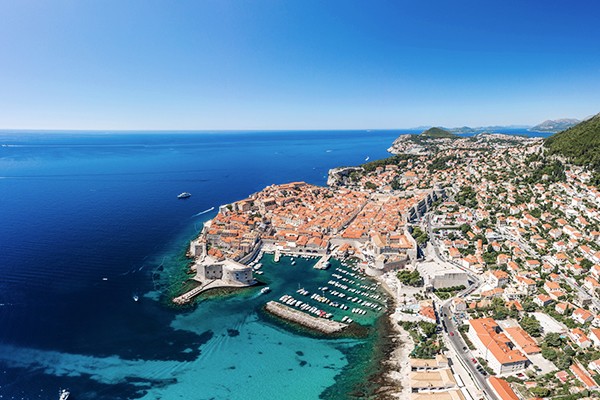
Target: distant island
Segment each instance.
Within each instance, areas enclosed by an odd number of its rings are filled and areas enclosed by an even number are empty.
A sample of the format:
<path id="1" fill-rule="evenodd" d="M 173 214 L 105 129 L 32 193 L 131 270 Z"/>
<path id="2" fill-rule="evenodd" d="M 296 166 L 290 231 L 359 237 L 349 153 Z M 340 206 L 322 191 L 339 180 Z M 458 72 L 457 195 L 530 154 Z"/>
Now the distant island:
<path id="1" fill-rule="evenodd" d="M 552 132 L 557 133 L 576 125 L 582 121 L 575 119 L 563 118 L 561 119 L 551 120 L 547 120 L 535 126 L 528 129 L 529 131 L 540 132 Z"/>
<path id="2" fill-rule="evenodd" d="M 459 139 L 460 137 L 445 130 L 440 128 L 434 127 L 424 131 L 419 135 L 420 137 L 431 138 L 444 138 Z"/>
<path id="3" fill-rule="evenodd" d="M 480 133 L 494 131 L 512 129 L 528 129 L 532 127 L 529 125 L 507 125 L 505 126 L 490 126 L 470 127 L 466 126 L 453 128 L 437 127 L 452 133 Z M 429 126 L 421 126 L 417 127 L 409 128 L 412 130 L 426 130 L 433 127 Z"/>

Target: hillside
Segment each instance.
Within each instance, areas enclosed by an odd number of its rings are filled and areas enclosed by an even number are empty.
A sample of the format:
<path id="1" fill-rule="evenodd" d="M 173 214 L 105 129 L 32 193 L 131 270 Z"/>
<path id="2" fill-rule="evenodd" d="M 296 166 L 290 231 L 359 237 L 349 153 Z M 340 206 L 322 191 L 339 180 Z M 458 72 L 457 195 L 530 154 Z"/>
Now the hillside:
<path id="1" fill-rule="evenodd" d="M 445 130 L 438 128 L 434 127 L 422 132 L 419 136 L 420 137 L 431 138 L 448 138 L 457 139 L 461 137 L 456 135 L 455 135 Z"/>
<path id="2" fill-rule="evenodd" d="M 551 136 L 545 140 L 544 145 L 548 150 L 547 155 L 560 155 L 567 158 L 571 162 L 577 165 L 584 166 L 588 166 L 596 171 L 595 184 L 599 183 L 600 167 L 600 113 L 593 117 L 561 132 Z"/>
<path id="3" fill-rule="evenodd" d="M 574 126 L 582 121 L 576 119 L 572 119 L 562 118 L 564 119 L 548 120 L 544 121 L 544 122 L 529 129 L 529 131 L 542 132 L 560 132 L 573 126 Z"/>

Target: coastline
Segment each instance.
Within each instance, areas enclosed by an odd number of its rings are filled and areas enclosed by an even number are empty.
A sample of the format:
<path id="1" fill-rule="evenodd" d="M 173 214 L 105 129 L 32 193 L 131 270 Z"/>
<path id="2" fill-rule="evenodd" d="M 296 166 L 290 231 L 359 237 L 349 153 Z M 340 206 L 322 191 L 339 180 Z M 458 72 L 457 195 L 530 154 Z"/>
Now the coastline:
<path id="1" fill-rule="evenodd" d="M 387 284 L 386 280 L 381 277 L 375 278 L 388 293 L 393 301 L 392 307 L 394 311 L 393 313 L 389 313 L 385 316 L 388 320 L 392 330 L 395 334 L 393 341 L 396 345 L 387 361 L 391 366 L 387 379 L 392 383 L 396 385 L 397 391 L 391 395 L 393 399 L 410 400 L 410 367 L 409 356 L 411 351 L 414 347 L 414 342 L 408 333 L 398 324 L 399 319 L 395 312 L 396 305 L 399 304 L 400 300 L 397 291 L 392 290 Z"/>

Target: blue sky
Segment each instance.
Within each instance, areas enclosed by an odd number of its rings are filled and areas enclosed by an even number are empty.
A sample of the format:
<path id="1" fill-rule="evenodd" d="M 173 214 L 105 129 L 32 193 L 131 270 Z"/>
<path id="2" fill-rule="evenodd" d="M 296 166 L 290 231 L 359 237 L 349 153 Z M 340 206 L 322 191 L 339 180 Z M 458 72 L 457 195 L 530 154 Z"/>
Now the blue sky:
<path id="1" fill-rule="evenodd" d="M 176 129 L 203 130 L 226 129 L 382 129 L 434 125 L 447 127 L 516 124 L 534 125 L 549 118 L 582 118 L 600 112 L 600 3 L 595 1 L 376 1 L 327 0 L 275 1 L 152 1 L 79 1 L 0 1 L 0 129 Z"/>

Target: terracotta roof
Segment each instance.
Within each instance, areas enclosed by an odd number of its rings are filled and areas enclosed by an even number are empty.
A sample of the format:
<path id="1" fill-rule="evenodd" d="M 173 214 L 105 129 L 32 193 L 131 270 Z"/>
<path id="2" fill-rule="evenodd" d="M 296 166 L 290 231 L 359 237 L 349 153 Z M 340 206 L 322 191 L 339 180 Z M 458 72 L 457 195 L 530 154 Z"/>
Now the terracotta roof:
<path id="1" fill-rule="evenodd" d="M 497 392 L 501 399 L 502 400 L 520 400 L 511 388 L 509 384 L 505 380 L 492 376 L 488 380 L 493 389 Z"/>

